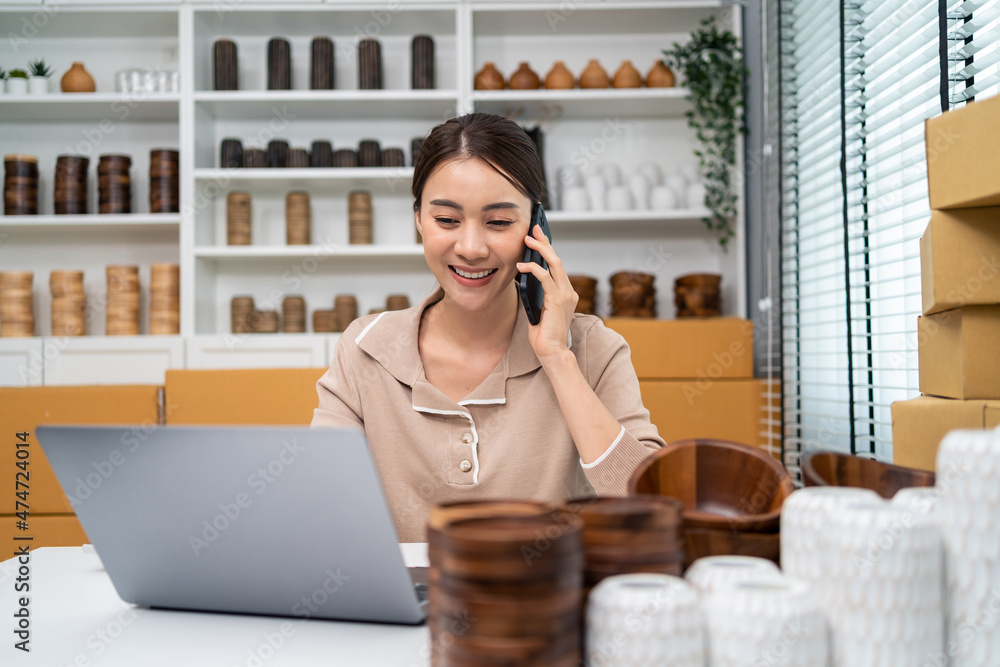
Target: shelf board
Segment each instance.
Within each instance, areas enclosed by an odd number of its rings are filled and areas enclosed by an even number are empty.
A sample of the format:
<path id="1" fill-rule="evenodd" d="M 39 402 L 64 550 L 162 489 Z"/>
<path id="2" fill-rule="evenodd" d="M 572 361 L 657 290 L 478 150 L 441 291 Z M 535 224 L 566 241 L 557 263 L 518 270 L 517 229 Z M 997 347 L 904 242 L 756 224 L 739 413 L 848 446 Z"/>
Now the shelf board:
<path id="1" fill-rule="evenodd" d="M 271 246 L 198 246 L 193 249 L 195 258 L 217 260 L 272 259 L 323 258 L 369 258 L 378 259 L 423 258 L 423 246 L 415 244 L 329 245 Z"/>
<path id="2" fill-rule="evenodd" d="M 162 230 L 177 229 L 180 224 L 181 214 L 169 213 L 167 214 L 130 214 L 108 215 L 93 214 L 79 215 L 38 215 L 0 216 L 0 232 L 43 232 L 48 233 L 129 231 Z"/>
<path id="3" fill-rule="evenodd" d="M 107 120 L 112 123 L 127 122 L 177 121 L 179 117 L 179 93 L 148 93 L 131 95 L 123 93 L 59 93 L 15 95 L 7 94 L 0 96 L 0 116 L 6 121 L 56 122 L 63 121 L 70 122 Z"/>
<path id="4" fill-rule="evenodd" d="M 536 117 L 547 108 L 562 108 L 563 117 L 570 118 L 660 117 L 681 118 L 690 105 L 686 98 L 688 89 L 669 88 L 534 90 L 475 91 L 472 97 L 477 111 L 502 114 L 513 109 L 522 109 L 521 117 Z"/>
<path id="5" fill-rule="evenodd" d="M 420 119 L 438 121 L 449 114 L 454 115 L 459 94 L 453 90 L 291 90 L 287 91 L 199 91 L 194 94 L 196 104 L 210 113 L 213 117 L 228 120 L 257 120 L 274 115 L 278 111 L 291 113 L 296 117 L 324 119 L 335 118 L 380 119 Z"/>
<path id="6" fill-rule="evenodd" d="M 710 215 L 710 210 L 703 208 L 694 209 L 650 210 L 610 211 L 584 211 L 580 212 L 551 210 L 546 210 L 546 217 L 552 223 L 570 227 L 574 226 L 587 227 L 606 223 L 621 226 L 644 225 L 664 225 L 674 223 L 700 222 L 702 218 Z"/>
<path id="7" fill-rule="evenodd" d="M 324 184 L 340 188 L 362 187 L 366 188 L 383 187 L 391 191 L 398 189 L 405 193 L 409 193 L 409 187 L 413 174 L 413 167 L 368 167 L 364 168 L 298 168 L 228 169 L 195 169 L 194 174 L 196 182 L 214 183 L 224 186 L 235 185 L 239 187 L 272 185 L 277 188 L 301 187 L 307 184 Z"/>

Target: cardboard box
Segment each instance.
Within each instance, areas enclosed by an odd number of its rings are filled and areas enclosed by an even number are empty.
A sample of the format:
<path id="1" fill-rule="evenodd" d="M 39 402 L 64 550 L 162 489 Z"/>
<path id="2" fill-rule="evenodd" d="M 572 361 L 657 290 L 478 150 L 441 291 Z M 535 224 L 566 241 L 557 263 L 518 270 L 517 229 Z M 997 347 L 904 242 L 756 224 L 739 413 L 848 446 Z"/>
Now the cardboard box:
<path id="1" fill-rule="evenodd" d="M 15 433 L 28 431 L 30 484 L 29 497 L 30 514 L 69 514 L 73 512 L 35 436 L 35 429 L 40 424 L 122 424 L 150 429 L 159 423 L 159 386 L 113 386 L 0 388 L 0 431 L 7 440 L 4 445 L 13 445 L 12 439 Z M 4 455 L 0 457 L 0 479 L 8 480 L 9 491 L 0 498 L 0 513 L 11 514 L 16 511 L 14 491 L 13 487 L 17 470 L 13 447 L 4 447 Z M 8 527 L 0 528 L 0 534 L 7 534 Z"/>
<path id="2" fill-rule="evenodd" d="M 607 318 L 604 324 L 623 336 L 630 347 L 632 362 L 639 379 L 691 379 L 712 380 L 726 378 L 753 378 L 753 324 L 749 320 L 733 317 L 700 319 L 658 320 L 631 318 Z"/>
<path id="3" fill-rule="evenodd" d="M 167 424 L 212 424 L 309 425 L 318 402 L 316 383 L 327 368 L 212 370 L 167 370 L 165 377 L 165 420 Z"/>
<path id="4" fill-rule="evenodd" d="M 926 315 L 967 305 L 1000 304 L 1000 207 L 988 207 L 932 212 L 929 223 L 920 241 L 922 312 Z"/>
<path id="5" fill-rule="evenodd" d="M 934 470 L 939 443 L 947 433 L 956 429 L 991 429 L 1000 426 L 1000 401 L 962 400 L 922 396 L 911 400 L 894 402 L 891 407 L 892 415 L 893 450 L 894 463 L 903 466 L 928 470 Z"/>
<path id="6" fill-rule="evenodd" d="M 0 525 L 5 526 L 0 535 L 0 548 L 5 560 L 17 551 L 19 547 L 27 545 L 30 550 L 45 547 L 68 546 L 79 546 L 89 541 L 83 529 L 75 515 L 63 515 L 29 516 L 27 531 L 7 530 L 8 525 L 13 528 L 18 520 L 14 515 L 0 515 Z M 14 538 L 30 536 L 31 540 L 20 540 Z"/>
<path id="7" fill-rule="evenodd" d="M 1000 205 L 1000 132 L 996 131 L 1000 123 L 1000 95 L 985 100 L 970 103 L 963 107 L 927 120 L 925 124 L 925 136 L 930 205 L 931 209 L 949 209 Z"/>
<path id="8" fill-rule="evenodd" d="M 943 397 L 961 399 L 1000 399 L 1000 305 L 986 306 L 969 306 L 920 317 L 918 323 L 919 388 L 922 393 Z"/>
<path id="9" fill-rule="evenodd" d="M 640 388 L 644 405 L 650 412 L 651 420 L 665 442 L 693 438 L 715 438 L 766 447 L 770 401 L 765 396 L 765 381 L 754 379 L 740 380 L 640 380 Z"/>

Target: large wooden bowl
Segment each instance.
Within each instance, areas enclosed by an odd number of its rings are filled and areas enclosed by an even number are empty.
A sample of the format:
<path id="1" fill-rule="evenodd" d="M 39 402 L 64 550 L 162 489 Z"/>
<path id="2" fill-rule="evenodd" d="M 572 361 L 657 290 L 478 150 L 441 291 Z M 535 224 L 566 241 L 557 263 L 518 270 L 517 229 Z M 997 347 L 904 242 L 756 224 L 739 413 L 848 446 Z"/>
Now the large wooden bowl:
<path id="1" fill-rule="evenodd" d="M 841 486 L 871 489 L 884 498 L 891 499 L 899 489 L 910 487 L 930 487 L 935 485 L 936 476 L 934 472 L 904 467 L 832 451 L 818 451 L 804 455 L 801 464 L 804 486 Z"/>
<path id="2" fill-rule="evenodd" d="M 685 554 L 684 567 L 685 571 L 695 560 L 704 557 L 722 555 L 752 556 L 767 559 L 779 565 L 780 551 L 780 535 L 776 533 L 756 533 L 698 528 L 685 528 Z"/>
<path id="3" fill-rule="evenodd" d="M 781 463 L 757 448 L 729 441 L 705 439 L 693 439 L 670 443 L 642 462 L 630 477 L 629 490 L 631 494 L 670 495 L 684 503 L 684 527 L 759 533 L 778 533 L 780 526 L 780 513 L 783 502 L 796 488 Z"/>

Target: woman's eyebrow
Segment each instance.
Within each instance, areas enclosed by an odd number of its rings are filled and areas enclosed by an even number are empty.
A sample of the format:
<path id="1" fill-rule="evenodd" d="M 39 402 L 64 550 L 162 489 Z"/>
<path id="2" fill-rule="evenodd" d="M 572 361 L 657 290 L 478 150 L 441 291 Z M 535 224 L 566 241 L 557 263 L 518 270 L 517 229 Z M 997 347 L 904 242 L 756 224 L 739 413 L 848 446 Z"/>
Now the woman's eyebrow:
<path id="1" fill-rule="evenodd" d="M 488 211 L 502 209 L 514 209 L 519 208 L 517 204 L 512 202 L 497 202 L 486 205 L 482 209 L 482 211 Z M 459 210 L 464 210 L 463 206 L 453 201 L 445 199 L 435 199 L 430 202 L 430 204 L 452 208 Z"/>

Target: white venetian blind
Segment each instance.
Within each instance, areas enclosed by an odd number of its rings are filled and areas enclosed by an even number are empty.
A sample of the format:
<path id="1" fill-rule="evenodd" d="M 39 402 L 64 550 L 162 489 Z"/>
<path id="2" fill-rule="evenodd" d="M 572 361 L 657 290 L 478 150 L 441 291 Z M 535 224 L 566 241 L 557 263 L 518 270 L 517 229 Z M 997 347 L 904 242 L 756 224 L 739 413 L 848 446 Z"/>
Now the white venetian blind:
<path id="1" fill-rule="evenodd" d="M 1000 90 L 1000 0 L 968 0 L 962 3 L 952 0 L 948 3 L 947 20 L 949 91 L 951 106 L 960 106 L 968 100 L 993 96 Z"/>

